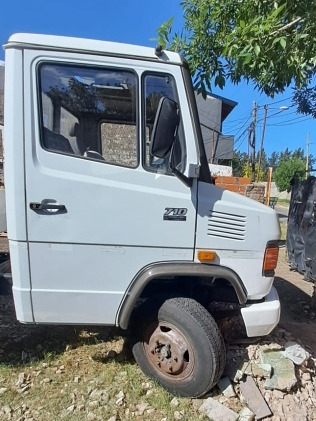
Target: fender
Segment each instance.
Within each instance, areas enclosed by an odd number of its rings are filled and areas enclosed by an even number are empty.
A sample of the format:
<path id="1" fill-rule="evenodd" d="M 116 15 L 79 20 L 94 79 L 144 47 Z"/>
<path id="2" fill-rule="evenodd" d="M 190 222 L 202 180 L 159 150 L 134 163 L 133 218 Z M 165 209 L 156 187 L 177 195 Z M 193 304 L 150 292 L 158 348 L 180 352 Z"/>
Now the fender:
<path id="1" fill-rule="evenodd" d="M 143 268 L 135 277 L 129 286 L 123 298 L 118 311 L 116 324 L 123 329 L 127 329 L 132 311 L 137 300 L 148 283 L 155 279 L 165 276 L 195 276 L 219 277 L 227 279 L 235 289 L 240 304 L 245 304 L 247 300 L 247 291 L 242 281 L 236 273 L 229 268 L 220 266 L 200 263 L 194 263 L 183 261 L 178 261 L 176 262 L 164 262 L 152 264 Z"/>

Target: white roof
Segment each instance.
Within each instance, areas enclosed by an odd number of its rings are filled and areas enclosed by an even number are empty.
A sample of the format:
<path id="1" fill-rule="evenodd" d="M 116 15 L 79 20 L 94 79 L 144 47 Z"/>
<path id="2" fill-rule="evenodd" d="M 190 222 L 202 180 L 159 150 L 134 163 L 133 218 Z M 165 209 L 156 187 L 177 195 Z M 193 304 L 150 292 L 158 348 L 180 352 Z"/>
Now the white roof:
<path id="1" fill-rule="evenodd" d="M 145 58 L 171 62 L 181 64 L 182 60 L 179 54 L 174 52 L 164 51 L 161 57 L 157 57 L 154 48 L 139 46 L 130 44 L 126 44 L 81 38 L 77 38 L 61 36 L 23 33 L 18 33 L 10 36 L 8 43 L 4 45 L 4 48 L 11 48 L 15 47 L 32 48 L 40 49 L 41 48 L 48 49 L 84 52 L 93 52 L 101 54 L 107 54 L 140 58 Z"/>
<path id="2" fill-rule="evenodd" d="M 0 66 L 5 66 L 5 62 L 1 60 L 0 61 Z"/>

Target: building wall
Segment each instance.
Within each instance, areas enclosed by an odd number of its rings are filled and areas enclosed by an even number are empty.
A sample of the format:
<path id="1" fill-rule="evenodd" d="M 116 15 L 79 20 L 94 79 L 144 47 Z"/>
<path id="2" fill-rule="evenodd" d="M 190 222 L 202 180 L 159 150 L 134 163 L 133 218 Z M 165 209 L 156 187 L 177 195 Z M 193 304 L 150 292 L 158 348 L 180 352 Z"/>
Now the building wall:
<path id="1" fill-rule="evenodd" d="M 270 197 L 276 197 L 279 199 L 283 199 L 290 200 L 291 196 L 291 192 L 283 191 L 285 192 L 280 192 L 275 183 L 276 182 L 272 182 L 271 184 Z M 267 182 L 261 182 L 260 184 L 264 186 L 264 187 L 266 191 L 267 186 Z"/>
<path id="2" fill-rule="evenodd" d="M 232 176 L 232 167 L 230 166 L 221 165 L 213 164 L 209 164 L 210 171 L 212 176 L 214 177 L 223 176 Z"/>
<path id="3" fill-rule="evenodd" d="M 221 188 L 226 189 L 230 191 L 235 192 L 248 197 L 261 203 L 265 203 L 265 186 L 259 183 L 251 183 L 250 178 L 246 177 L 221 176 L 220 176 L 215 177 L 215 185 Z"/>
<path id="4" fill-rule="evenodd" d="M 219 99 L 209 96 L 205 99 L 200 95 L 196 95 L 196 99 L 200 122 L 202 134 L 208 161 L 210 162 L 215 149 L 215 145 L 218 141 L 219 134 L 221 130 L 221 117 L 222 103 Z"/>
<path id="5" fill-rule="evenodd" d="M 215 177 L 215 185 L 221 188 L 226 189 L 230 191 L 239 193 L 240 194 L 245 195 L 247 186 L 250 184 L 250 178 L 244 177 L 222 176 L 217 176 L 219 177 Z"/>
<path id="6" fill-rule="evenodd" d="M 212 164 L 216 164 L 231 165 L 231 161 L 233 157 L 234 140 L 234 136 L 225 136 L 221 133 L 222 129 L 222 122 L 226 116 L 225 112 L 223 110 L 224 103 L 222 99 L 208 95 L 204 99 L 201 94 L 196 94 L 196 99 L 200 122 L 201 130 L 207 156 L 208 162 Z M 226 105 L 226 114 L 228 109 L 232 109 L 233 105 Z"/>

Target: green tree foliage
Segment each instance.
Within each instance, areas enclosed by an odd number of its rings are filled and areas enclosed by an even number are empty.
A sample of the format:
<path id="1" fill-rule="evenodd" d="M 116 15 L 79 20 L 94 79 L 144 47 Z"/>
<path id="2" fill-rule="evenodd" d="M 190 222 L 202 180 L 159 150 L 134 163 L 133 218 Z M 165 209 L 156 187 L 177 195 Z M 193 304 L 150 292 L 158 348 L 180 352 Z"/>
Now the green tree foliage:
<path id="1" fill-rule="evenodd" d="M 301 148 L 299 148 L 295 150 L 291 153 L 290 152 L 290 157 L 294 158 L 298 158 L 303 160 L 305 159 L 304 154 L 304 150 Z M 282 159 L 282 152 L 280 156 Z M 289 148 L 285 149 L 288 150 L 288 149 Z"/>
<path id="2" fill-rule="evenodd" d="M 314 86 L 304 86 L 303 88 L 299 89 L 295 89 L 295 93 L 293 98 L 294 102 L 298 104 L 298 112 L 299 112 L 306 115 L 312 115 L 314 119 L 315 117 L 316 119 L 316 87 Z"/>
<path id="3" fill-rule="evenodd" d="M 252 168 L 249 162 L 249 158 L 247 153 L 238 151 L 235 150 L 233 155 L 232 164 L 232 171 L 234 176 L 239 177 L 251 177 Z M 259 177 L 259 181 L 266 181 L 268 165 L 267 164 L 267 158 L 264 149 L 261 157 L 261 161 Z M 259 154 L 257 154 L 257 162 L 255 166 L 255 175 L 257 180 L 258 170 L 258 158 Z"/>
<path id="4" fill-rule="evenodd" d="M 258 176 L 259 160 L 260 152 L 257 153 L 257 156 L 256 161 L 258 164 L 256 167 L 255 176 L 255 180 L 262 181 L 266 181 L 267 179 L 268 167 L 268 161 L 266 153 L 264 149 L 263 149 L 261 153 L 260 163 L 260 167 L 259 178 Z"/>
<path id="5" fill-rule="evenodd" d="M 280 154 L 277 152 L 272 152 L 271 156 L 268 158 L 267 163 L 268 167 L 272 167 L 274 171 L 275 167 L 276 169 L 277 163 L 278 163 L 280 158 Z"/>
<path id="6" fill-rule="evenodd" d="M 239 177 L 243 177 L 244 175 L 244 167 L 248 162 L 249 161 L 248 154 L 244 152 L 243 153 L 239 151 L 234 151 L 233 155 L 232 164 L 232 171 L 234 176 Z"/>
<path id="7" fill-rule="evenodd" d="M 183 30 L 179 33 L 174 33 L 172 29 L 173 18 L 161 26 L 158 31 L 158 42 L 164 46 L 173 50 L 182 52 L 187 59 L 193 78 L 195 88 L 204 93 L 214 85 L 223 88 L 227 79 L 236 84 L 242 80 L 252 81 L 257 89 L 270 96 L 284 91 L 286 87 L 293 83 L 297 89 L 306 89 L 315 74 L 316 58 L 316 6 L 309 0 L 203 0 L 183 0 L 181 4 L 183 8 L 185 22 Z M 301 97 L 295 96 L 299 102 Z"/>
<path id="8" fill-rule="evenodd" d="M 255 165 L 255 181 L 256 181 L 258 177 L 258 181 L 265 181 L 265 176 L 264 172 L 261 166 L 260 171 L 259 170 L 259 168 L 258 161 Z M 246 177 L 251 178 L 252 176 L 252 167 L 249 163 L 245 163 L 243 167 L 243 177 Z M 258 170 L 259 172 L 259 177 L 258 176 Z"/>
<path id="9" fill-rule="evenodd" d="M 305 179 L 305 161 L 301 158 L 292 154 L 291 158 L 282 157 L 279 162 L 274 172 L 274 180 L 277 186 L 280 191 L 291 191 L 291 181 L 294 176 L 301 180 Z"/>
<path id="10" fill-rule="evenodd" d="M 268 157 L 264 151 L 262 152 L 260 170 L 258 179 L 258 153 L 255 166 L 255 180 L 263 181 L 267 181 L 267 175 L 268 167 L 273 167 L 272 177 L 280 191 L 290 190 L 291 186 L 290 181 L 295 175 L 300 180 L 304 179 L 306 174 L 305 170 L 306 166 L 306 158 L 304 155 L 304 151 L 301 147 L 291 152 L 287 147 L 282 153 L 274 152 Z M 249 162 L 249 158 L 247 153 L 238 151 L 234 151 L 232 167 L 234 176 L 243 177 L 251 177 L 252 173 L 252 168 Z M 314 157 L 310 153 L 309 158 L 310 169 L 314 165 L 315 161 Z"/>

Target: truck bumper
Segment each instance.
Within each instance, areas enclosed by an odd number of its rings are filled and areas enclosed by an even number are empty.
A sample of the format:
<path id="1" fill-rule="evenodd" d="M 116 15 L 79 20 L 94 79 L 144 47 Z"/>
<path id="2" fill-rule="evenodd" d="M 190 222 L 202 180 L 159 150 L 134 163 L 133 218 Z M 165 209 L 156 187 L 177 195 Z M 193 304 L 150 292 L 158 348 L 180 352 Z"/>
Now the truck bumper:
<path id="1" fill-rule="evenodd" d="M 251 304 L 241 309 L 241 313 L 243 318 L 247 333 L 248 337 L 263 336 L 269 334 L 274 328 L 278 324 L 280 317 L 280 303 L 277 291 L 273 286 L 269 293 L 265 298 L 264 302 Z"/>

